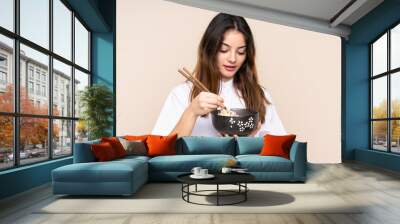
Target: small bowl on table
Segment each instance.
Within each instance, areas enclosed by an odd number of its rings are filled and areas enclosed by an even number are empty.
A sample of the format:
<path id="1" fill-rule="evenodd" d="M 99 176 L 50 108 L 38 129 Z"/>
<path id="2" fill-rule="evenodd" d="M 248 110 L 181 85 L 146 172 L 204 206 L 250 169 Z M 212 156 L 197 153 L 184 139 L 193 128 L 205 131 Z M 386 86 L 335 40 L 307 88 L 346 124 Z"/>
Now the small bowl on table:
<path id="1" fill-rule="evenodd" d="M 254 130 L 256 129 L 259 121 L 259 116 L 258 112 L 251 110 L 247 109 L 235 108 L 231 108 L 230 111 L 233 111 L 237 116 L 230 116 L 222 115 L 221 110 L 215 110 L 211 112 L 212 119 L 212 123 L 215 129 L 221 133 L 228 134 L 228 135 L 247 136 Z"/>

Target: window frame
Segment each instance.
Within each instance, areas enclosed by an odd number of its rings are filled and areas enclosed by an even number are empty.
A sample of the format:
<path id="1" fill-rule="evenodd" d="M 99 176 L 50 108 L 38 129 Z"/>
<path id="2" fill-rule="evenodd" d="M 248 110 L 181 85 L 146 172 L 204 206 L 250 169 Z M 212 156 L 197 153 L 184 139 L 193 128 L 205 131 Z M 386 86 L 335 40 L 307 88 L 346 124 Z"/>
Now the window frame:
<path id="1" fill-rule="evenodd" d="M 0 64 L 0 84 L 1 86 L 5 85 L 5 87 L 6 87 L 8 76 L 7 71 L 8 67 L 8 63 L 9 59 L 8 59 L 7 55 L 5 55 L 1 53 L 0 54 L 0 58 L 1 58 L 5 59 L 1 61 L 4 61 L 4 65 Z M 3 74 L 4 76 L 4 80 L 3 79 Z M 4 82 L 3 84 L 3 80 Z"/>
<path id="2" fill-rule="evenodd" d="M 397 21 L 388 28 L 374 39 L 368 44 L 369 50 L 369 100 L 369 150 L 384 152 L 398 155 L 400 152 L 392 152 L 392 121 L 400 120 L 400 117 L 392 117 L 392 102 L 391 95 L 392 89 L 391 82 L 392 76 L 399 72 L 400 72 L 400 67 L 395 68 L 391 70 L 391 30 L 397 26 L 400 26 L 400 21 Z M 373 80 L 383 77 L 387 78 L 386 82 L 387 90 L 386 96 L 387 98 L 387 104 L 386 106 L 387 114 L 386 118 L 373 118 Z M 373 44 L 386 34 L 387 36 L 387 53 L 386 51 L 387 59 L 386 71 L 382 73 L 374 75 L 373 72 Z M 373 123 L 375 121 L 386 121 L 387 131 L 386 146 L 386 151 L 381 150 L 374 148 Z"/>
<path id="3" fill-rule="evenodd" d="M 8 77 L 6 72 L 2 70 L 0 70 L 0 85 L 8 84 L 7 83 L 7 81 Z"/>
<path id="4" fill-rule="evenodd" d="M 75 116 L 75 109 L 72 105 L 70 116 L 59 116 L 53 115 L 53 99 L 54 95 L 53 84 L 53 59 L 72 67 L 71 68 L 71 92 L 72 94 L 71 105 L 75 104 L 75 69 L 76 69 L 88 75 L 89 81 L 88 86 L 92 86 L 91 51 L 91 41 L 92 31 L 78 14 L 72 8 L 65 0 L 59 0 L 67 9 L 71 11 L 71 16 L 70 20 L 71 24 L 71 59 L 67 59 L 53 51 L 53 33 L 54 31 L 53 26 L 54 22 L 53 11 L 53 0 L 48 0 L 49 4 L 49 48 L 47 49 L 20 35 L 20 0 L 13 0 L 13 6 L 14 14 L 13 16 L 14 30 L 12 31 L 0 26 L 0 34 L 13 40 L 13 62 L 11 71 L 14 81 L 13 105 L 14 109 L 13 112 L 4 112 L 0 111 L 0 116 L 9 117 L 13 118 L 13 166 L 0 168 L 0 172 L 25 166 L 27 166 L 52 160 L 56 160 L 72 156 L 74 155 L 75 130 L 76 122 L 80 118 Z M 49 60 L 48 65 L 48 83 L 45 88 L 45 93 L 48 97 L 48 111 L 46 115 L 21 113 L 20 108 L 20 48 L 21 43 L 22 44 L 48 56 Z M 20 119 L 25 117 L 28 118 L 43 118 L 47 119 L 48 125 L 47 147 L 48 153 L 47 158 L 36 162 L 21 164 L 20 157 Z M 62 120 L 71 121 L 71 153 L 67 155 L 57 156 L 52 155 L 54 151 L 53 142 L 53 123 L 58 120 Z M 88 32 L 88 70 L 75 63 L 75 18 L 81 23 Z M 33 72 L 33 82 L 35 87 L 36 81 L 36 68 Z M 30 73 L 26 74 L 26 81 L 30 80 Z M 41 83 L 41 73 L 40 71 L 38 83 Z M 34 92 L 37 90 L 34 87 Z"/>

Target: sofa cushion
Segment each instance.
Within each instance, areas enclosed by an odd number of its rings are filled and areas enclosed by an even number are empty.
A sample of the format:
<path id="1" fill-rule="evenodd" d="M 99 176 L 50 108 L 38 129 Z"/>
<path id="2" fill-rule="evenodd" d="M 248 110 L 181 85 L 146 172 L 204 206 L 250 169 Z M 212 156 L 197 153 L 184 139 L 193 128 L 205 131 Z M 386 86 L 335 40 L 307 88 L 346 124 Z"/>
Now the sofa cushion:
<path id="1" fill-rule="evenodd" d="M 247 168 L 249 172 L 292 172 L 293 170 L 293 165 L 292 161 L 289 160 L 282 157 L 274 156 L 270 156 L 250 155 L 239 155 L 235 157 L 238 161 L 241 168 Z"/>
<path id="2" fill-rule="evenodd" d="M 62 182 L 128 182 L 132 181 L 132 177 L 134 172 L 143 172 L 142 176 L 143 175 L 149 175 L 142 171 L 147 171 L 146 166 L 147 166 L 146 162 L 139 159 L 124 159 L 120 160 L 117 160 L 105 162 L 101 162 L 81 163 L 72 164 L 60 167 L 52 171 L 53 181 Z"/>
<path id="3" fill-rule="evenodd" d="M 138 136 L 130 135 L 126 135 L 122 137 L 127 140 L 137 140 L 146 141 L 146 140 L 148 136 L 149 135 L 142 135 Z"/>
<path id="4" fill-rule="evenodd" d="M 194 136 L 189 136 L 185 137 L 177 139 L 177 154 L 191 155 L 208 154 L 218 154 L 235 155 L 235 139 L 232 137 L 216 137 Z"/>
<path id="5" fill-rule="evenodd" d="M 263 137 L 238 137 L 236 141 L 237 141 L 236 148 L 236 155 L 253 154 L 259 154 L 263 146 Z"/>
<path id="6" fill-rule="evenodd" d="M 118 158 L 115 151 L 110 143 L 107 142 L 103 142 L 98 144 L 93 144 L 91 145 L 91 149 L 96 159 L 96 161 L 100 161 L 101 162 L 113 160 Z"/>
<path id="7" fill-rule="evenodd" d="M 147 155 L 147 151 L 146 144 L 144 141 L 140 140 L 127 140 L 123 138 L 120 137 L 119 139 L 124 148 L 126 152 L 126 155 L 139 155 L 143 156 Z"/>
<path id="8" fill-rule="evenodd" d="M 175 155 L 176 153 L 176 144 L 177 134 L 173 134 L 168 136 L 153 135 L 149 135 L 146 140 L 146 142 L 148 150 L 148 156 L 154 157 L 155 156 L 171 155 Z"/>
<path id="9" fill-rule="evenodd" d="M 136 160 L 146 162 L 151 158 L 146 156 L 130 155 L 130 156 L 126 156 L 126 157 L 115 160 L 112 162 L 125 162 L 129 163 Z"/>
<path id="10" fill-rule="evenodd" d="M 108 142 L 112 147 L 114 151 L 117 158 L 121 158 L 126 156 L 126 152 L 123 146 L 117 137 L 104 137 L 102 138 L 101 139 L 102 143 L 104 142 Z"/>
<path id="11" fill-rule="evenodd" d="M 230 155 L 221 155 L 209 154 L 207 155 L 184 155 L 164 156 L 154 157 L 149 160 L 149 170 L 152 172 L 157 171 L 170 172 L 168 171 L 181 172 L 191 172 L 192 167 L 200 167 L 205 168 L 210 170 L 208 171 L 214 172 L 218 171 L 226 164 L 229 159 L 236 159 Z"/>
<path id="12" fill-rule="evenodd" d="M 74 147 L 73 160 L 74 163 L 81 163 L 90 162 L 94 162 L 97 160 L 96 159 L 92 151 L 91 150 L 91 145 L 94 144 L 98 144 L 102 141 L 98 140 L 95 140 L 91 141 L 75 143 Z"/>
<path id="13" fill-rule="evenodd" d="M 277 136 L 268 134 L 264 136 L 264 144 L 262 149 L 260 153 L 260 155 L 265 156 L 278 156 L 283 157 L 287 159 L 290 159 L 290 149 L 294 141 L 295 141 L 296 135 L 291 134 L 287 135 Z"/>

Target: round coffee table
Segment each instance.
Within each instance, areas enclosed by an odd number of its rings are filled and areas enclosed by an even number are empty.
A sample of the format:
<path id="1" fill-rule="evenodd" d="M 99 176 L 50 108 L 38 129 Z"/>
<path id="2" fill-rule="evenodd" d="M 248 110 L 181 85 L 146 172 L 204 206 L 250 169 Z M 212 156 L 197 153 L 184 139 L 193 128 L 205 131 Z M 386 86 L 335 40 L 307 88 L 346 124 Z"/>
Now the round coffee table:
<path id="1" fill-rule="evenodd" d="M 190 177 L 191 173 L 186 174 L 178 175 L 177 180 L 183 184 L 181 189 L 182 193 L 182 199 L 187 202 L 190 203 L 202 205 L 217 205 L 217 206 L 238 204 L 247 200 L 247 193 L 249 190 L 246 184 L 255 180 L 255 177 L 253 175 L 246 173 L 226 173 L 228 174 L 217 173 L 213 174 L 215 177 L 211 179 L 194 179 Z M 207 204 L 197 203 L 189 200 L 192 195 L 197 196 L 212 197 L 216 197 L 216 204 Z M 220 203 L 221 197 L 229 197 L 232 196 L 241 196 L 239 200 L 229 203 Z M 216 185 L 216 190 L 198 190 L 196 185 Z M 234 185 L 238 186 L 238 190 L 226 190 L 220 189 L 220 185 Z M 195 191 L 190 191 L 190 186 L 195 185 Z M 204 193 L 215 192 L 215 194 L 206 194 Z"/>

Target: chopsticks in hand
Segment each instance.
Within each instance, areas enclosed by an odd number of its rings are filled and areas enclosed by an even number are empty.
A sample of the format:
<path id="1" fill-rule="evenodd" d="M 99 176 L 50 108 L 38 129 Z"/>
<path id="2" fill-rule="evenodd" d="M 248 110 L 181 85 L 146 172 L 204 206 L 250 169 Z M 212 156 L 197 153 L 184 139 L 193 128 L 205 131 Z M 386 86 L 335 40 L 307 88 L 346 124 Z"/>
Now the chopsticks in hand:
<path id="1" fill-rule="evenodd" d="M 182 75 L 188 80 L 193 83 L 193 85 L 200 89 L 201 90 L 206 92 L 210 92 L 206 86 L 202 83 L 194 76 L 192 74 L 189 70 L 184 67 L 182 68 L 184 69 L 178 69 L 178 72 Z M 218 107 L 217 110 L 219 110 L 224 109 L 229 110 L 227 106 L 224 105 L 223 109 Z"/>

